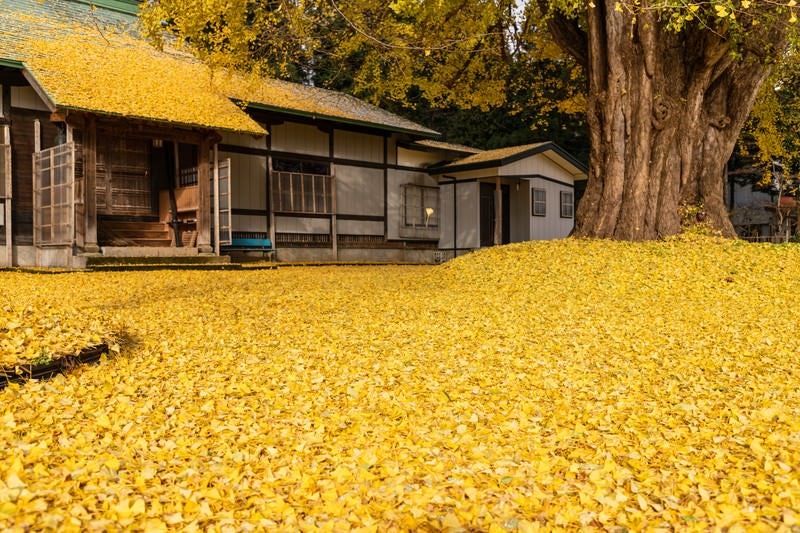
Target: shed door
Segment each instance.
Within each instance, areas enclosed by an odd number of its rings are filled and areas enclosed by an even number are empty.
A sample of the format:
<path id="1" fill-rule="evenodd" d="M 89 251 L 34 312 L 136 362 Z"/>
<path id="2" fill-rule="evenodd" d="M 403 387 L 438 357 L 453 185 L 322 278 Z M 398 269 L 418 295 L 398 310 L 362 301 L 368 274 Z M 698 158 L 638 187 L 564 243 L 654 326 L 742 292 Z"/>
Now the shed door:
<path id="1" fill-rule="evenodd" d="M 495 186 L 492 184 L 480 183 L 480 216 L 479 220 L 480 228 L 480 247 L 492 246 L 494 241 L 494 220 L 495 216 L 494 193 Z"/>

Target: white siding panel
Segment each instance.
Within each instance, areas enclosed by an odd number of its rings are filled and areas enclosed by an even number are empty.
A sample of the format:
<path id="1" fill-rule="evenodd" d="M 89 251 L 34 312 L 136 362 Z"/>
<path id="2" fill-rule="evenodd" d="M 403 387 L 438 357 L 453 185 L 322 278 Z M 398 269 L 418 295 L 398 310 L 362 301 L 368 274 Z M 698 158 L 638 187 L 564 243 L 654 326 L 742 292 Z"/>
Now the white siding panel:
<path id="1" fill-rule="evenodd" d="M 335 172 L 337 213 L 360 215 L 371 215 L 382 216 L 384 212 L 384 193 L 383 170 L 350 166 L 336 165 Z"/>
<path id="2" fill-rule="evenodd" d="M 546 217 L 530 216 L 530 240 L 544 240 L 564 238 L 568 236 L 574 225 L 574 218 L 560 218 L 560 191 L 573 192 L 573 188 L 557 184 L 549 181 L 536 178 L 529 181 L 531 188 L 537 188 L 546 190 Z M 528 200 L 528 213 L 531 214 L 531 197 L 529 193 Z"/>
<path id="3" fill-rule="evenodd" d="M 35 110 L 48 111 L 49 109 L 45 103 L 41 99 L 31 87 L 25 86 L 12 86 L 10 89 L 10 104 L 12 107 Z"/>
<path id="4" fill-rule="evenodd" d="M 271 149 L 278 151 L 291 152 L 301 154 L 324 156 L 329 156 L 329 135 L 319 129 L 315 126 L 288 122 L 278 125 L 271 126 Z"/>
<path id="5" fill-rule="evenodd" d="M 423 172 L 407 171 L 402 171 L 391 169 L 388 174 L 387 206 L 388 226 L 388 239 L 400 239 L 401 209 L 402 202 L 401 195 L 401 186 L 408 183 L 427 186 L 437 186 L 437 181 Z"/>
<path id="6" fill-rule="evenodd" d="M 282 233 L 330 234 L 330 220 L 325 218 L 280 217 L 279 215 L 276 219 L 276 231 Z"/>
<path id="7" fill-rule="evenodd" d="M 343 220 L 337 220 L 337 233 L 344 235 L 377 235 L 382 236 L 384 232 L 384 223 L 381 221 L 365 221 Z"/>
<path id="8" fill-rule="evenodd" d="M 379 136 L 347 131 L 334 130 L 334 154 L 335 158 L 382 163 L 384 158 L 383 137 Z"/>
<path id="9" fill-rule="evenodd" d="M 553 161 L 542 154 L 537 154 L 500 167 L 499 171 L 501 175 L 532 175 L 536 174 L 552 178 L 569 184 L 573 183 L 573 177 L 567 170 L 557 164 Z"/>

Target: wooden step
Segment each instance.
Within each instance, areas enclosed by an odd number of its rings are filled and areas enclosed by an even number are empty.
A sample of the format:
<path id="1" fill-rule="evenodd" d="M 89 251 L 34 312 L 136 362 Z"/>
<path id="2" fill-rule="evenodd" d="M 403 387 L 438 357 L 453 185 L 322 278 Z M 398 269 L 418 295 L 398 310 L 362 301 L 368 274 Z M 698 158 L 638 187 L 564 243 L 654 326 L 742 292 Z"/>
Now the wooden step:
<path id="1" fill-rule="evenodd" d="M 146 246 L 157 247 L 166 247 L 170 246 L 172 242 L 170 238 L 132 238 L 131 240 L 138 246 Z"/>
<path id="2" fill-rule="evenodd" d="M 103 220 L 98 227 L 98 236 L 101 245 L 138 246 L 168 247 L 172 244 L 171 231 L 167 225 L 157 221 L 108 220 Z"/>

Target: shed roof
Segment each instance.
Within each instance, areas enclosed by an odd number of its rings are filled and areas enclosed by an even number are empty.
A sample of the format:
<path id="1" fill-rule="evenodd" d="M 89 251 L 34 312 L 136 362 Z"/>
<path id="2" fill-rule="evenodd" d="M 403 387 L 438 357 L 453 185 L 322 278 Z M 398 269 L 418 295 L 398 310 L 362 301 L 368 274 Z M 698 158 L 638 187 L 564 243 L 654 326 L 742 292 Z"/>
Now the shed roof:
<path id="1" fill-rule="evenodd" d="M 292 115 L 331 120 L 338 122 L 430 137 L 439 136 L 438 132 L 347 94 L 312 86 L 266 78 L 246 78 L 234 75 L 228 75 L 222 90 L 230 97 L 242 101 L 252 108 L 280 112 Z"/>
<path id="2" fill-rule="evenodd" d="M 463 158 L 431 169 L 434 172 L 452 172 L 483 169 L 501 166 L 538 154 L 548 152 L 554 152 L 581 173 L 587 172 L 587 167 L 562 148 L 550 141 L 495 149 L 473 154 Z"/>
<path id="3" fill-rule="evenodd" d="M 265 131 L 236 105 L 214 89 L 210 69 L 190 57 L 156 51 L 147 43 L 128 33 L 136 19 L 122 12 L 93 8 L 87 5 L 59 0 L 51 0 L 45 3 L 34 0 L 0 0 L 0 57 L 11 64 L 22 63 L 30 81 L 53 107 L 94 112 L 99 114 L 123 116 L 173 124 L 264 135 Z"/>

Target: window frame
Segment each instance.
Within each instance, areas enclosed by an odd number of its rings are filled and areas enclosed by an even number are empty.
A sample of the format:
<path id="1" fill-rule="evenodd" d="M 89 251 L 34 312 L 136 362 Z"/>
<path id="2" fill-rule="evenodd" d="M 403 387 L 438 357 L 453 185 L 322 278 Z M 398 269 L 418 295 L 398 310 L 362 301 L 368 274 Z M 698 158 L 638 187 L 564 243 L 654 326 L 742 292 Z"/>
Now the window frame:
<path id="1" fill-rule="evenodd" d="M 536 217 L 547 217 L 547 190 L 543 188 L 533 187 L 531 189 L 531 216 Z M 536 197 L 538 191 L 543 194 L 543 199 L 539 200 L 538 201 Z M 537 205 L 542 207 L 541 212 L 537 212 Z"/>
<path id="2" fill-rule="evenodd" d="M 560 191 L 560 218 L 570 219 L 574 219 L 574 192 L 570 191 Z M 565 209 L 568 205 L 569 209 L 569 214 L 565 214 Z M 564 201 L 567 198 L 569 198 L 569 202 Z"/>
<path id="3" fill-rule="evenodd" d="M 403 210 L 402 214 L 403 224 L 406 228 L 425 229 L 438 229 L 440 224 L 440 188 L 436 186 L 420 185 L 412 183 L 407 183 L 402 185 L 403 191 Z M 416 215 L 420 218 L 418 224 L 413 220 L 409 222 L 409 192 L 418 190 L 420 195 L 419 211 Z M 426 204 L 426 193 L 434 194 L 433 208 L 435 209 L 435 213 L 425 225 L 425 209 L 432 206 Z M 412 206 L 413 209 L 418 206 Z"/>
<path id="4" fill-rule="evenodd" d="M 270 166 L 271 184 L 270 188 L 271 208 L 275 213 L 288 214 L 333 215 L 334 208 L 335 185 L 330 163 L 298 158 L 290 158 L 282 157 L 273 159 Z M 310 185 L 311 189 L 307 190 L 306 185 Z M 314 205 L 310 210 L 307 205 Z"/>

